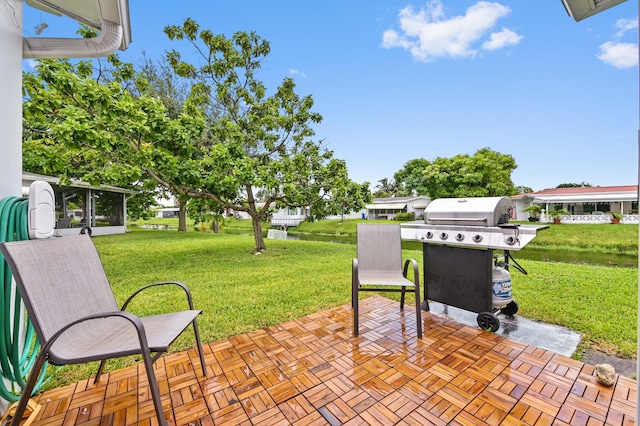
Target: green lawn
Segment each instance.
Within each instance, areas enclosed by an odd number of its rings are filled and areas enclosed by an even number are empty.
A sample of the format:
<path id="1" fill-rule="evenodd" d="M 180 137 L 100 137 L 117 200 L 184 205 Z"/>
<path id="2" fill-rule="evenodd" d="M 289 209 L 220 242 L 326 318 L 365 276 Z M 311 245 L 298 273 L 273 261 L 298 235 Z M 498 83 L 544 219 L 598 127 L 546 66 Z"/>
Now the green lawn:
<path id="1" fill-rule="evenodd" d="M 250 254 L 253 244 L 253 236 L 193 232 L 181 233 L 173 231 L 137 230 L 123 235 L 101 236 L 94 239 L 117 298 L 120 303 L 134 290 L 147 283 L 169 280 L 184 281 L 192 290 L 196 307 L 205 311 L 199 320 L 203 341 L 210 342 L 303 316 L 350 302 L 351 260 L 355 255 L 355 246 L 320 242 L 268 240 L 266 254 Z M 529 275 L 513 273 L 514 296 L 520 307 L 519 316 L 567 326 L 583 334 L 585 344 L 620 356 L 636 357 L 637 269 L 587 266 L 520 260 Z M 166 307 L 185 306 L 180 292 L 161 288 L 142 297 L 130 309 L 139 315 L 160 312 Z M 61 369 L 46 388 L 65 384 L 95 373 L 95 365 Z M 173 345 L 173 351 L 181 350 L 194 345 L 192 334 L 187 332 Z M 110 363 L 108 368 L 119 368 L 134 361 L 127 359 Z M 403 256 L 415 258 L 421 263 L 421 251 L 405 251 Z"/>

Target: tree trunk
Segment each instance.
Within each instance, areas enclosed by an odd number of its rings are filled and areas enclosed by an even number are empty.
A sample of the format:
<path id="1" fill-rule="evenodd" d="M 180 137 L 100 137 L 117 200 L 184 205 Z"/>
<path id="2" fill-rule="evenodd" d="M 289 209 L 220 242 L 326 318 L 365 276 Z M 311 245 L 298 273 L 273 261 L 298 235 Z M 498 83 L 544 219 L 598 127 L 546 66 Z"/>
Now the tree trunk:
<path id="1" fill-rule="evenodd" d="M 254 235 L 255 245 L 255 251 L 262 251 L 266 250 L 266 247 L 262 233 L 262 227 L 261 218 L 252 216 L 252 222 Z"/>
<path id="2" fill-rule="evenodd" d="M 247 201 L 248 201 L 249 209 L 248 213 L 251 216 L 253 228 L 255 244 L 255 252 L 261 252 L 267 249 L 266 247 L 262 233 L 262 225 L 261 220 L 263 216 L 259 214 L 256 208 L 256 202 L 251 185 L 246 185 Z"/>
<path id="3" fill-rule="evenodd" d="M 178 199 L 179 214 L 179 218 L 178 231 L 186 232 L 187 230 L 186 219 L 186 200 Z"/>

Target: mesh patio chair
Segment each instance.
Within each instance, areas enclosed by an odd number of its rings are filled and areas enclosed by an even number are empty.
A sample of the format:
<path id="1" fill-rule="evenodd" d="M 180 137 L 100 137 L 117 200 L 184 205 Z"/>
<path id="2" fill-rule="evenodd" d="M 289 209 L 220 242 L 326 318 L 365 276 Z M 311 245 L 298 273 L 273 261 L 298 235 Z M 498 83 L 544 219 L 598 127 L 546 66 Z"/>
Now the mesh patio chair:
<path id="1" fill-rule="evenodd" d="M 357 257 L 352 260 L 352 288 L 353 330 L 354 336 L 359 336 L 359 324 L 358 293 L 364 291 L 391 292 L 401 292 L 400 308 L 404 309 L 405 293 L 408 287 L 415 294 L 417 333 L 418 338 L 422 338 L 422 324 L 419 276 L 417 261 L 408 258 L 402 267 L 401 235 L 399 224 L 361 224 L 357 224 Z M 408 265 L 412 264 L 414 281 L 407 280 Z"/>
<path id="2" fill-rule="evenodd" d="M 163 411 L 158 385 L 152 365 L 163 353 L 167 352 L 170 344 L 192 323 L 203 375 L 207 374 L 196 319 L 201 312 L 194 309 L 190 291 L 184 284 L 176 282 L 165 282 L 148 285 L 134 293 L 119 310 L 96 249 L 88 235 L 78 235 L 59 238 L 2 243 L 0 249 L 10 267 L 29 316 L 41 345 L 41 350 L 32 369 L 12 421 L 12 425 L 19 424 L 45 360 L 55 365 L 62 365 L 101 361 L 95 380 L 97 382 L 107 359 L 136 354 L 142 355 L 156 414 L 160 424 L 167 424 Z M 187 310 L 145 317 L 138 317 L 125 310 L 133 298 L 149 287 L 176 285 L 186 293 Z"/>

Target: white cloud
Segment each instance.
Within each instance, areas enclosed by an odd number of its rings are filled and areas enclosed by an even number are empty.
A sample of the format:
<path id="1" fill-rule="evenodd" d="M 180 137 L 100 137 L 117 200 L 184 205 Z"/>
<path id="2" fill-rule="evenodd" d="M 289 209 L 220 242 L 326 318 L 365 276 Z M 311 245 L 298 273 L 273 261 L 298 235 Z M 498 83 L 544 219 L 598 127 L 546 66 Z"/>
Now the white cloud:
<path id="1" fill-rule="evenodd" d="M 604 63 L 621 69 L 633 67 L 638 64 L 638 46 L 636 43 L 622 42 L 621 39 L 630 31 L 637 31 L 638 27 L 638 18 L 632 19 L 618 19 L 615 24 L 616 31 L 613 37 L 614 41 L 608 41 L 600 45 L 600 53 L 596 56 Z"/>
<path id="2" fill-rule="evenodd" d="M 631 43 L 613 42 L 609 41 L 600 45 L 600 54 L 596 57 L 605 63 L 613 66 L 617 68 L 629 68 L 638 65 L 638 45 Z"/>
<path id="3" fill-rule="evenodd" d="M 480 1 L 467 9 L 465 15 L 456 16 L 447 18 L 440 0 L 433 0 L 428 2 L 426 8 L 416 11 L 410 6 L 403 8 L 399 13 L 400 32 L 391 28 L 383 33 L 382 48 L 401 48 L 409 51 L 416 60 L 429 62 L 441 57 L 461 58 L 468 57 L 474 57 L 478 52 L 476 46 L 496 24 L 497 20 L 508 15 L 511 11 L 509 7 L 493 2 Z M 489 50 L 495 50 L 505 46 L 517 44 L 522 37 L 511 30 L 504 29 L 500 32 L 492 34 L 489 40 L 484 42 L 482 48 Z"/>
<path id="4" fill-rule="evenodd" d="M 627 31 L 630 31 L 638 28 L 638 19 L 636 18 L 634 19 L 621 19 L 617 20 L 615 26 L 618 30 L 616 33 L 616 38 L 620 38 L 624 36 Z"/>
<path id="5" fill-rule="evenodd" d="M 490 35 L 490 39 L 482 44 L 482 49 L 491 51 L 500 49 L 507 46 L 513 45 L 517 45 L 523 37 L 511 30 L 505 28 L 501 31 Z"/>
<path id="6" fill-rule="evenodd" d="M 308 78 L 307 77 L 305 73 L 300 71 L 296 69 L 289 69 L 289 74 L 293 76 L 298 75 L 299 75 L 304 78 Z"/>

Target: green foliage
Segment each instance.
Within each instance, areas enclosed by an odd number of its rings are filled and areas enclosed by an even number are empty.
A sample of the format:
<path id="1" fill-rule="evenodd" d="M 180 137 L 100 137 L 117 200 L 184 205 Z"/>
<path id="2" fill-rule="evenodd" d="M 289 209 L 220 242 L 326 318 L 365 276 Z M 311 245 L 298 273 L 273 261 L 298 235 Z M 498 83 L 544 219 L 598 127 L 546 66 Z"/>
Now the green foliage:
<path id="1" fill-rule="evenodd" d="M 438 157 L 424 169 L 421 183 L 431 199 L 451 197 L 477 197 L 500 196 L 510 196 L 517 193 L 511 178 L 511 173 L 517 166 L 512 156 L 494 151 L 488 148 L 482 148 L 472 156 L 465 154 L 460 154 L 450 158 Z"/>
<path id="2" fill-rule="evenodd" d="M 384 178 L 379 180 L 379 184 L 374 187 L 375 191 L 372 195 L 376 198 L 387 198 L 400 195 L 403 191 L 402 184 L 392 179 Z"/>
<path id="3" fill-rule="evenodd" d="M 542 205 L 536 204 L 532 204 L 523 208 L 522 211 L 531 214 L 532 217 L 539 217 L 543 209 Z"/>
<path id="4" fill-rule="evenodd" d="M 198 176 L 197 191 L 187 190 L 187 194 L 206 192 L 221 206 L 247 212 L 253 219 L 257 251 L 265 248 L 260 224 L 274 206 L 283 207 L 309 206 L 317 217 L 351 204 L 363 205 L 362 197 L 356 184 L 349 180 L 345 162 L 334 158 L 332 152 L 324 148 L 321 142 L 315 142 L 309 139 L 315 135 L 311 125 L 321 122 L 323 116 L 312 111 L 313 101 L 311 96 L 298 96 L 294 79 L 285 78 L 270 96 L 265 85 L 255 77 L 264 59 L 270 53 L 270 44 L 255 33 L 237 32 L 230 39 L 203 29 L 192 19 L 186 19 L 182 26 L 167 26 L 164 31 L 170 39 L 189 43 L 200 56 L 198 66 L 185 62 L 177 51 L 173 50 L 168 53 L 169 62 L 177 74 L 200 82 L 203 96 L 209 103 L 214 102 L 220 115 L 209 127 L 210 137 L 201 148 L 204 157 L 196 163 L 205 171 Z M 257 192 L 264 195 L 261 205 L 257 203 Z"/>
<path id="5" fill-rule="evenodd" d="M 369 187 L 369 181 L 362 184 L 352 182 L 347 182 L 342 186 L 336 187 L 328 199 L 321 203 L 316 203 L 311 206 L 309 218 L 312 221 L 323 219 L 332 215 L 339 215 L 343 216 L 352 212 L 356 212 L 364 208 L 366 204 L 372 202 L 372 196 Z"/>
<path id="6" fill-rule="evenodd" d="M 225 209 L 214 201 L 200 198 L 191 198 L 187 204 L 188 217 L 198 223 L 204 224 L 210 222 L 213 232 L 220 232 L 220 225 L 225 223 Z"/>
<path id="7" fill-rule="evenodd" d="M 398 221 L 412 221 L 416 219 L 415 217 L 415 213 L 413 212 L 409 212 L 405 213 L 397 213 L 395 216 L 395 220 Z"/>
<path id="8" fill-rule="evenodd" d="M 135 190 L 139 193 L 128 200 L 128 211 L 135 216 L 147 216 L 149 209 L 155 202 L 156 185 L 150 182 L 136 164 L 113 160 L 119 152 L 104 152 L 120 135 L 118 128 L 135 124 L 130 117 L 114 123 L 122 110 L 126 116 L 131 103 L 125 91 L 116 84 L 102 84 L 93 78 L 91 61 L 81 61 L 74 64 L 61 60 L 40 60 L 36 72 L 23 74 L 23 91 L 25 99 L 23 103 L 23 170 L 30 172 L 60 177 L 63 184 L 71 178 L 81 179 L 94 185 L 109 185 Z M 144 128 L 144 123 L 135 123 L 140 128 Z"/>
<path id="9" fill-rule="evenodd" d="M 572 188 L 587 187 L 591 187 L 592 185 L 586 182 L 581 182 L 583 183 L 564 183 L 557 186 L 557 188 Z"/>
<path id="10" fill-rule="evenodd" d="M 424 172 L 431 163 L 427 159 L 419 158 L 408 161 L 403 167 L 403 168 L 394 174 L 395 181 L 401 183 L 403 186 L 404 190 L 402 195 L 410 196 L 413 195 L 428 195 L 428 190 L 425 179 Z"/>
<path id="11" fill-rule="evenodd" d="M 516 188 L 517 194 L 526 194 L 534 192 L 534 191 L 531 187 L 525 186 L 517 186 Z"/>
<path id="12" fill-rule="evenodd" d="M 552 210 L 548 212 L 548 215 L 555 219 L 558 219 L 562 217 L 563 216 L 568 214 L 568 212 L 566 209 L 562 208 L 558 209 Z"/>

